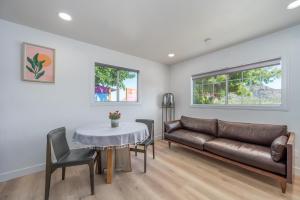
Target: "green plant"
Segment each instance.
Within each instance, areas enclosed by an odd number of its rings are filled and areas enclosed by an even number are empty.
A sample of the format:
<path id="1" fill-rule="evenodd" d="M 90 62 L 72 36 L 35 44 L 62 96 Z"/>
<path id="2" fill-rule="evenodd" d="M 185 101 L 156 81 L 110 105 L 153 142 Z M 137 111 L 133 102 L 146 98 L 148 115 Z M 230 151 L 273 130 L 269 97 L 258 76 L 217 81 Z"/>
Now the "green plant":
<path id="1" fill-rule="evenodd" d="M 45 71 L 43 69 L 43 65 L 45 62 L 45 60 L 41 61 L 38 60 L 39 53 L 37 53 L 33 56 L 32 60 L 30 57 L 27 57 L 27 61 L 30 63 L 31 67 L 30 68 L 27 64 L 26 66 L 27 70 L 32 73 L 34 74 L 34 78 L 37 79 L 38 79 L 44 75 L 45 73 Z"/>
<path id="2" fill-rule="evenodd" d="M 109 119 L 114 120 L 120 119 L 121 115 L 122 114 L 118 111 L 114 111 L 116 112 L 110 112 L 109 115 Z"/>

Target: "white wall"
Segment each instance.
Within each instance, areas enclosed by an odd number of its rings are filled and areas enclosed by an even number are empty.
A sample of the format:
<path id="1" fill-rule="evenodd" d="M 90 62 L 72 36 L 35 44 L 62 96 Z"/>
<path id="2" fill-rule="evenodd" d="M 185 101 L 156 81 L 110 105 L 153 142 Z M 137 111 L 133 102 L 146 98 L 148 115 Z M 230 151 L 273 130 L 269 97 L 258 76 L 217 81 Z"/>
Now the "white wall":
<path id="1" fill-rule="evenodd" d="M 206 118 L 217 118 L 227 120 L 245 122 L 283 124 L 287 124 L 289 129 L 296 132 L 296 172 L 300 175 L 300 160 L 299 156 L 300 150 L 300 80 L 300 26 L 296 26 L 291 28 L 278 32 L 222 50 L 202 56 L 171 66 L 171 75 L 170 82 L 171 92 L 175 92 L 176 110 L 177 117 L 184 115 Z M 226 109 L 209 109 L 190 107 L 191 97 L 191 91 L 190 87 L 191 75 L 229 67 L 233 67 L 273 58 L 281 57 L 288 74 L 287 80 L 289 85 L 287 93 L 288 105 L 288 111 L 268 111 L 248 110 Z"/>
<path id="2" fill-rule="evenodd" d="M 0 182 L 18 176 L 39 170 L 44 169 L 46 142 L 46 133 L 51 129 L 62 126 L 66 126 L 69 138 L 71 138 L 75 128 L 96 121 L 108 121 L 107 116 L 108 111 L 120 110 L 123 115 L 121 120 L 130 121 L 140 117 L 155 119 L 156 134 L 160 134 L 161 112 L 159 106 L 162 94 L 168 92 L 169 84 L 168 67 L 164 65 L 143 59 L 70 39 L 6 21 L 0 20 L 0 119 Z M 91 104 L 91 87 L 92 81 L 91 72 L 95 62 L 105 63 L 140 70 L 141 105 L 98 106 Z M 38 83 L 21 81 L 21 42 L 27 42 L 50 47 L 56 49 L 56 80 L 55 84 Z"/>
<path id="3" fill-rule="evenodd" d="M 0 151 L 0 182 L 18 176 L 44 169 L 46 134 L 50 129 L 66 125 L 69 139 L 71 137 L 75 128 L 91 122 L 102 121 L 107 121 L 107 112 L 119 109 L 123 114 L 123 120 L 133 120 L 139 117 L 151 118 L 155 120 L 156 126 L 156 135 L 161 133 L 160 125 L 161 113 L 159 106 L 162 94 L 168 91 L 170 84 L 171 90 L 175 93 L 176 103 L 176 111 L 177 117 L 184 115 L 207 118 L 218 118 L 226 120 L 264 123 L 287 124 L 291 130 L 296 132 L 296 166 L 300 169 L 299 153 L 300 149 L 300 109 L 298 105 L 300 101 L 300 56 L 299 52 L 300 46 L 300 26 L 295 27 L 209 54 L 192 59 L 175 65 L 169 68 L 161 64 L 92 45 L 5 21 L 0 20 Z M 211 109 L 195 108 L 190 107 L 190 79 L 192 74 L 210 71 L 227 67 L 232 67 L 281 56 L 288 71 L 288 111 L 268 111 L 246 110 Z M 94 62 L 106 63 L 140 70 L 141 105 L 97 106 L 91 104 L 91 72 L 93 68 Z M 27 42 L 51 47 L 56 49 L 56 84 L 33 83 L 21 81 L 21 42 Z"/>

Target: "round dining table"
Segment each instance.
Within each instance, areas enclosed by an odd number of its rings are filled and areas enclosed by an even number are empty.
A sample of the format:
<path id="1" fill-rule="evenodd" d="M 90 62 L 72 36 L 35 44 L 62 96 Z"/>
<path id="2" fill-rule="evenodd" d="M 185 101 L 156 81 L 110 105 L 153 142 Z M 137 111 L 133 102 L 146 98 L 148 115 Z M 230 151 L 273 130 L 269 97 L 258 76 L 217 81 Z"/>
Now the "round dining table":
<path id="1" fill-rule="evenodd" d="M 113 152 L 117 149 L 126 148 L 129 153 L 129 160 L 130 158 L 130 150 L 129 145 L 136 145 L 141 143 L 146 140 L 149 136 L 148 128 L 145 124 L 137 122 L 120 122 L 119 127 L 112 128 L 109 123 L 97 123 L 86 125 L 87 126 L 77 128 L 73 136 L 73 141 L 79 143 L 86 145 L 95 147 L 97 149 L 101 149 L 106 151 L 106 167 L 107 171 L 106 176 L 106 183 L 112 183 L 113 171 Z M 98 162 L 98 167 L 100 164 Z"/>

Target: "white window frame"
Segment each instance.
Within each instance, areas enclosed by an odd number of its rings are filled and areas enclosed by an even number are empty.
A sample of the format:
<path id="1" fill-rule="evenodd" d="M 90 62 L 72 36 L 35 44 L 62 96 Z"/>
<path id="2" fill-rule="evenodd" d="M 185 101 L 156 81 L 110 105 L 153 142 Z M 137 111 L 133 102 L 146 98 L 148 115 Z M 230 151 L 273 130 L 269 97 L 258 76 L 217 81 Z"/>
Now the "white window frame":
<path id="1" fill-rule="evenodd" d="M 286 64 L 281 57 L 278 58 L 261 61 L 255 63 L 243 65 L 237 67 L 233 67 L 225 68 L 219 70 L 203 73 L 192 75 L 190 85 L 191 90 L 190 91 L 190 98 L 191 96 L 190 102 L 190 106 L 192 107 L 208 109 L 230 109 L 253 110 L 261 110 L 288 111 L 287 98 L 287 94 L 288 86 L 287 82 L 288 76 Z M 233 105 L 229 104 L 194 104 L 193 101 L 193 80 L 199 78 L 229 73 L 246 70 L 248 69 L 252 69 L 260 67 L 264 65 L 266 66 L 274 64 L 275 62 L 280 63 L 282 71 L 281 84 L 281 104 L 277 105 L 253 105 L 237 104 Z"/>
<path id="2" fill-rule="evenodd" d="M 141 103 L 140 84 L 140 71 L 138 70 L 129 68 L 121 67 L 115 65 L 105 64 L 97 62 L 95 62 L 92 68 L 91 73 L 92 84 L 91 85 L 91 99 L 92 105 L 110 106 L 121 105 L 140 105 Z M 95 67 L 98 65 L 104 66 L 106 67 L 115 68 L 121 70 L 125 70 L 135 72 L 137 72 L 137 101 L 103 101 L 103 102 L 95 100 Z"/>

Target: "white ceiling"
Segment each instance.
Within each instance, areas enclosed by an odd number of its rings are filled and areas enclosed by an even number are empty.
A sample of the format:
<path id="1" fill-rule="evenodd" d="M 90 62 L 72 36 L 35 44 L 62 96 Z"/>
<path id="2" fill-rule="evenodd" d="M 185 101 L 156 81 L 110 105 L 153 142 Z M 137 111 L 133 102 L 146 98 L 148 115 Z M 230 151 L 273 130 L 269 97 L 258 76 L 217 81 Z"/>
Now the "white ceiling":
<path id="1" fill-rule="evenodd" d="M 129 54 L 167 64 L 172 64 L 199 55 L 219 49 L 300 23 L 300 8 L 293 10 L 286 10 L 287 4 L 293 0 L 50 0 L 0 0 L 0 18 L 79 40 Z M 61 10 L 70 14 L 74 19 L 70 22 L 62 21 L 57 15 Z M 170 52 L 174 52 L 177 56 L 170 58 L 166 55 Z M 203 43 L 205 38 L 213 38 L 208 44 Z"/>

